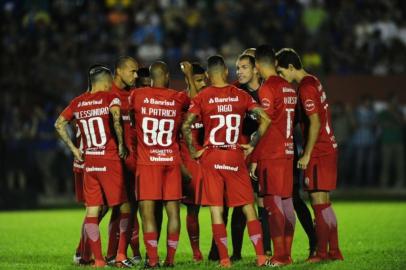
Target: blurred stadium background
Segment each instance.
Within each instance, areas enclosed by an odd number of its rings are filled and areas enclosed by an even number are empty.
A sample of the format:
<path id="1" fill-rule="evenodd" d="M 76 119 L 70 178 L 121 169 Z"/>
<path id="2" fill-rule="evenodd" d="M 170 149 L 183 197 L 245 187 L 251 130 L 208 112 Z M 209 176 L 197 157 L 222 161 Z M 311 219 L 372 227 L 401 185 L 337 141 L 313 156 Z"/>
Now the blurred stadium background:
<path id="1" fill-rule="evenodd" d="M 86 88 L 86 73 L 88 66 L 96 62 L 111 66 L 119 55 L 132 55 L 145 66 L 155 59 L 163 59 L 171 66 L 171 87 L 179 89 L 185 86 L 178 65 L 181 60 L 196 60 L 204 63 L 207 57 L 216 53 L 223 54 L 233 75 L 236 57 L 246 48 L 270 42 L 275 48 L 293 47 L 301 54 L 305 68 L 320 77 L 326 88 L 333 114 L 333 125 L 340 149 L 339 186 L 336 196 L 348 196 L 353 199 L 383 197 L 393 199 L 406 198 L 405 160 L 406 78 L 406 0 L 264 0 L 260 1 L 202 0 L 26 0 L 14 1 L 0 0 L 1 50 L 0 147 L 1 151 L 0 174 L 0 209 L 29 208 L 69 205 L 74 203 L 71 155 L 56 138 L 53 126 L 56 117 L 68 102 Z"/>

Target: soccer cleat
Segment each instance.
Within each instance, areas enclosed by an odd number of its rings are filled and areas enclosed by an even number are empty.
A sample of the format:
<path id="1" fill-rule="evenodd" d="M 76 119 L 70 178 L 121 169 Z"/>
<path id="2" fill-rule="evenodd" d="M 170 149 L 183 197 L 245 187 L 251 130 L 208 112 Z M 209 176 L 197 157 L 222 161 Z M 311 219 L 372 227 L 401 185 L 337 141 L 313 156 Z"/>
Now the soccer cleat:
<path id="1" fill-rule="evenodd" d="M 199 262 L 203 261 L 203 256 L 200 251 L 199 252 L 195 252 L 197 253 L 193 255 L 193 261 L 195 262 Z"/>
<path id="2" fill-rule="evenodd" d="M 141 263 L 142 261 L 142 257 L 140 255 L 136 255 L 138 256 L 135 256 L 130 259 L 134 265 L 137 265 Z"/>
<path id="3" fill-rule="evenodd" d="M 259 267 L 266 266 L 268 259 L 269 258 L 265 255 L 257 255 L 256 264 Z"/>
<path id="4" fill-rule="evenodd" d="M 158 263 L 154 265 L 150 265 L 148 261 L 145 261 L 145 263 L 143 269 L 147 269 L 160 268 L 160 264 Z"/>
<path id="5" fill-rule="evenodd" d="M 340 250 L 335 250 L 337 251 L 330 251 L 328 255 L 328 259 L 333 260 L 344 260 L 343 256 Z"/>
<path id="6" fill-rule="evenodd" d="M 220 260 L 220 262 L 218 266 L 220 268 L 231 268 L 232 264 L 231 265 L 231 261 L 228 257 L 227 259 L 224 259 Z"/>
<path id="7" fill-rule="evenodd" d="M 105 260 L 107 264 L 107 265 L 111 266 L 115 266 L 116 261 L 115 259 L 116 257 L 114 256 L 112 256 L 108 258 L 106 257 L 105 256 Z"/>
<path id="8" fill-rule="evenodd" d="M 309 256 L 308 259 L 307 258 L 306 262 L 311 263 L 316 263 L 327 260 L 329 259 L 327 255 L 323 255 L 315 254 L 317 255 Z"/>
<path id="9" fill-rule="evenodd" d="M 163 267 L 166 268 L 171 268 L 175 267 L 173 263 L 166 261 L 163 263 Z"/>
<path id="10" fill-rule="evenodd" d="M 80 261 L 82 258 L 80 254 L 76 253 L 75 255 L 74 253 L 73 259 L 73 263 L 77 265 L 81 264 L 80 263 Z"/>
<path id="11" fill-rule="evenodd" d="M 103 260 L 95 260 L 93 264 L 92 263 L 92 267 L 98 268 L 102 267 L 106 267 L 107 266 L 105 261 Z"/>
<path id="12" fill-rule="evenodd" d="M 131 260 L 127 259 L 120 261 L 115 261 L 115 267 L 122 268 L 131 268 L 135 266 Z"/>
<path id="13" fill-rule="evenodd" d="M 271 267 L 278 267 L 288 265 L 292 263 L 293 261 L 290 259 L 286 257 L 287 258 L 279 257 L 273 257 L 268 260 L 267 261 L 266 266 Z"/>

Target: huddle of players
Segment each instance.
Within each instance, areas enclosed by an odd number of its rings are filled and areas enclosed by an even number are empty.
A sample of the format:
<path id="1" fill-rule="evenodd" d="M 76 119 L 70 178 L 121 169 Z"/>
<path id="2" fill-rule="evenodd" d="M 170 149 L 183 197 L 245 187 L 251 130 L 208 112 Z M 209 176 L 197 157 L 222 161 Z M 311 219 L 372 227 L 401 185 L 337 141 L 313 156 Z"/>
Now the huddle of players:
<path id="1" fill-rule="evenodd" d="M 147 253 L 146 267 L 159 267 L 157 248 L 160 228 L 158 205 L 160 201 L 168 214 L 167 235 L 167 255 L 163 266 L 173 266 L 180 233 L 179 204 L 184 194 L 188 212 L 187 224 L 194 260 L 200 261 L 198 213 L 200 205 L 210 206 L 213 236 L 221 267 L 231 267 L 231 262 L 227 248 L 227 235 L 224 218 L 225 206 L 240 209 L 256 254 L 256 266 L 279 266 L 291 264 L 291 248 L 295 224 L 294 203 L 292 199 L 293 189 L 294 154 L 293 131 L 299 115 L 306 143 L 296 167 L 305 171 L 305 189 L 309 191 L 315 216 L 316 252 L 309 255 L 308 262 L 343 259 L 338 246 L 337 223 L 329 198 L 329 191 L 335 189 L 337 152 L 325 93 L 319 81 L 303 69 L 298 55 L 291 49 L 283 49 L 276 54 L 270 46 L 263 45 L 240 56 L 237 62 L 239 81 L 244 82 L 244 67 L 255 71 L 259 90 L 250 89 L 250 85 L 241 86 L 243 90 L 227 82 L 228 70 L 221 56 L 209 56 L 206 73 L 200 65 L 181 62 L 189 90 L 180 92 L 169 88 L 169 71 L 165 63 L 158 61 L 149 66 L 151 85 L 131 90 L 137 78 L 138 64 L 132 57 L 121 57 L 116 64 L 114 78 L 106 67 L 99 65 L 89 68 L 89 90 L 73 100 L 55 122 L 56 129 L 75 157 L 74 167 L 77 197 L 86 204 L 86 213 L 76 259 L 82 264 L 92 262 L 95 267 L 103 267 L 106 263 L 101 251 L 99 223 L 106 211 L 105 204 L 113 208 L 109 229 L 109 245 L 106 259 L 119 267 L 130 267 L 140 260 L 137 212 L 139 208 L 142 221 L 143 237 Z M 258 194 L 262 199 L 258 202 L 267 216 L 274 251 L 271 259 L 266 256 L 264 250 L 263 228 L 254 207 L 255 197 L 250 177 L 259 183 Z M 78 147 L 71 141 L 65 126 L 73 121 L 77 130 Z M 257 121 L 256 129 L 247 133 L 245 122 Z M 133 260 L 127 258 L 128 243 L 134 251 Z M 294 81 L 299 84 L 297 91 L 290 85 Z M 205 74 L 211 83 L 206 87 Z"/>

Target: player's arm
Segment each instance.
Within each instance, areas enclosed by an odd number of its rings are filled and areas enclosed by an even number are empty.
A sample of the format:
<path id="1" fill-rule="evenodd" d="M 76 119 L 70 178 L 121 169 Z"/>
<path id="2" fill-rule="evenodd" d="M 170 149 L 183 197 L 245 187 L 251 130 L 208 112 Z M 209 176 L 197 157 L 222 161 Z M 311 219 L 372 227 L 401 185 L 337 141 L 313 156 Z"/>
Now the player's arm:
<path id="1" fill-rule="evenodd" d="M 197 159 L 202 155 L 205 149 L 204 148 L 198 151 L 196 149 L 194 146 L 193 138 L 192 133 L 191 126 L 195 121 L 197 117 L 195 114 L 188 112 L 190 113 L 187 113 L 184 121 L 182 125 L 182 133 L 185 140 L 190 154 L 192 158 Z"/>
<path id="2" fill-rule="evenodd" d="M 67 124 L 68 126 L 69 121 L 65 119 L 61 114 L 57 119 L 54 125 L 57 132 L 59 136 L 62 140 L 67 146 L 73 154 L 76 160 L 81 161 L 83 161 L 82 153 L 75 145 L 72 141 L 66 129 Z"/>
<path id="3" fill-rule="evenodd" d="M 120 107 L 118 106 L 114 106 L 110 107 L 110 112 L 112 116 L 113 120 L 113 124 L 115 133 L 117 138 L 119 150 L 119 154 L 120 158 L 126 158 L 128 154 L 128 151 L 125 146 L 124 142 L 123 133 L 123 129 L 121 123 L 121 116 Z"/>
<path id="4" fill-rule="evenodd" d="M 311 154 L 318 138 L 321 126 L 321 122 L 318 113 L 314 113 L 308 116 L 310 124 L 309 127 L 307 139 L 305 148 L 302 157 L 298 160 L 297 167 L 297 168 L 302 169 L 306 169 L 308 164 L 310 160 Z"/>
<path id="5" fill-rule="evenodd" d="M 256 132 L 252 135 L 249 144 L 243 144 L 241 145 L 243 148 L 246 156 L 250 154 L 253 150 L 259 141 L 262 136 L 264 135 L 268 128 L 271 123 L 271 121 L 267 114 L 262 108 L 258 107 L 254 107 L 251 111 L 252 114 L 256 117 L 258 124 L 258 128 Z"/>
<path id="6" fill-rule="evenodd" d="M 194 82 L 193 77 L 193 68 L 191 63 L 187 61 L 184 61 L 180 63 L 181 69 L 184 74 L 189 87 L 189 94 L 190 98 L 194 98 L 197 94 L 197 88 Z"/>

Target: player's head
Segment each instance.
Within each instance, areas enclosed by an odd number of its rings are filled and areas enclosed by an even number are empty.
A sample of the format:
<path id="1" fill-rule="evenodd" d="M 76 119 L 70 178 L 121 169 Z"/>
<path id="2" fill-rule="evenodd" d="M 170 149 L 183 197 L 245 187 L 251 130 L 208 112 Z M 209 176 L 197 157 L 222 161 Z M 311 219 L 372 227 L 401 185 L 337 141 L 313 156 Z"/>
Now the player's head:
<path id="1" fill-rule="evenodd" d="M 113 78 L 110 69 L 103 65 L 97 64 L 92 66 L 91 66 L 88 71 L 89 89 L 89 91 L 108 91 L 111 89 Z"/>
<path id="2" fill-rule="evenodd" d="M 249 55 L 255 58 L 255 56 L 256 48 L 247 48 L 247 49 L 243 51 L 242 55 Z"/>
<path id="3" fill-rule="evenodd" d="M 138 88 L 143 87 L 147 87 L 151 86 L 151 79 L 150 75 L 149 68 L 145 67 L 141 68 L 137 71 L 138 77 L 136 81 L 136 87 Z"/>
<path id="4" fill-rule="evenodd" d="M 291 83 L 293 81 L 297 81 L 297 72 L 303 69 L 300 57 L 297 53 L 297 52 L 290 48 L 283 48 L 276 53 L 276 66 L 278 74 L 286 80 Z"/>
<path id="5" fill-rule="evenodd" d="M 198 63 L 192 63 L 192 67 L 193 79 L 195 85 L 197 89 L 198 92 L 207 86 L 206 79 L 206 72 L 204 68 Z"/>
<path id="6" fill-rule="evenodd" d="M 256 75 L 257 71 L 255 65 L 255 58 L 250 55 L 246 54 L 243 54 L 238 57 L 236 64 L 236 72 L 239 84 L 245 84 L 250 83 L 253 79 L 257 79 Z"/>
<path id="7" fill-rule="evenodd" d="M 268 70 L 274 70 L 275 68 L 275 54 L 273 48 L 269 45 L 262 45 L 258 47 L 257 47 L 255 51 L 255 59 L 256 67 L 259 73 L 262 78 L 266 79 L 266 74 Z"/>
<path id="8" fill-rule="evenodd" d="M 213 81 L 213 78 L 221 78 L 225 81 L 227 80 L 228 74 L 228 70 L 223 57 L 219 55 L 213 55 L 215 56 L 210 56 L 207 61 L 207 73 L 210 80 Z"/>
<path id="9" fill-rule="evenodd" d="M 149 70 L 151 79 L 152 83 L 151 81 L 152 86 L 159 87 L 168 87 L 169 83 L 169 70 L 167 64 L 161 61 L 156 61 L 150 65 Z"/>
<path id="10" fill-rule="evenodd" d="M 123 56 L 119 58 L 118 58 L 115 64 L 115 80 L 118 80 L 122 82 L 125 86 L 126 87 L 133 87 L 136 79 L 137 77 L 138 65 L 137 61 L 133 58 L 128 56 Z"/>

